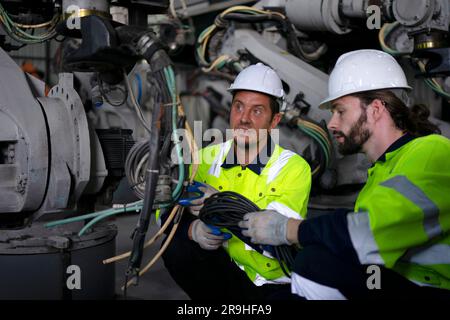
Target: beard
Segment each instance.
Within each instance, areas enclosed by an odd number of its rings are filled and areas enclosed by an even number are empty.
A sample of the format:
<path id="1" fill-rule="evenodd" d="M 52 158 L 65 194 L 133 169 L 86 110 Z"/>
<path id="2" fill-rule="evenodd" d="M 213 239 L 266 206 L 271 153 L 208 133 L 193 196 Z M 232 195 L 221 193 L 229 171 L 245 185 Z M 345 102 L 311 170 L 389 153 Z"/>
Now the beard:
<path id="1" fill-rule="evenodd" d="M 362 147 L 367 140 L 371 137 L 371 132 L 367 129 L 362 127 L 366 122 L 367 118 L 366 113 L 363 111 L 360 117 L 352 127 L 348 135 L 346 135 L 341 131 L 336 131 L 335 134 L 344 138 L 343 143 L 339 144 L 338 147 L 339 152 L 343 155 L 349 155 L 358 153 L 362 151 Z"/>

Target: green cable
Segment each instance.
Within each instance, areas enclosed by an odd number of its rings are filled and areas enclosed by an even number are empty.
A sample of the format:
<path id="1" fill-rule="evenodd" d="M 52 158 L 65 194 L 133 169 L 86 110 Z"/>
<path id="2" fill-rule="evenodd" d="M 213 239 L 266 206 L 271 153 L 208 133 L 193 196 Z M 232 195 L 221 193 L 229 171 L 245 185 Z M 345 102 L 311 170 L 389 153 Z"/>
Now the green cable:
<path id="1" fill-rule="evenodd" d="M 302 125 L 300 125 L 302 131 L 304 131 L 309 134 L 313 136 L 314 136 L 315 140 L 317 140 L 319 141 L 322 148 L 327 154 L 331 154 L 331 150 L 330 150 L 328 142 L 322 137 L 322 135 L 313 129 Z"/>
<path id="2" fill-rule="evenodd" d="M 212 62 L 208 62 L 201 52 L 201 48 L 203 44 L 203 42 L 208 32 L 215 28 L 217 28 L 217 24 L 212 24 L 203 30 L 199 35 L 196 42 L 196 51 L 197 55 L 200 59 L 202 64 L 206 67 L 210 66 Z M 252 15 L 261 15 L 265 14 L 263 13 L 249 9 L 238 9 L 240 10 L 231 11 L 225 14 L 219 14 L 218 16 L 223 19 L 227 14 L 240 13 Z M 219 69 L 222 68 L 225 64 L 225 62 L 220 64 L 216 67 Z"/>
<path id="3" fill-rule="evenodd" d="M 233 65 L 234 69 L 238 72 L 240 72 L 244 69 L 240 63 L 238 62 L 234 62 Z"/>
<path id="4" fill-rule="evenodd" d="M 323 133 L 317 129 L 314 128 L 303 124 L 300 124 L 302 127 L 308 129 L 311 133 L 311 131 L 325 144 L 327 152 L 330 154 L 331 154 L 331 143 L 326 137 L 327 134 L 324 130 Z M 308 123 L 307 121 L 306 123 Z"/>
<path id="5" fill-rule="evenodd" d="M 176 149 L 177 153 L 179 169 L 179 173 L 180 177 L 179 177 L 177 185 L 173 193 L 173 198 L 177 198 L 182 189 L 185 175 L 184 164 L 183 159 L 181 153 L 181 148 L 176 138 L 176 130 L 177 108 L 176 97 L 175 76 L 172 67 L 168 66 L 170 67 L 165 68 L 164 72 L 166 76 L 167 84 L 172 97 L 172 122 L 173 130 L 172 134 Z"/>
<path id="6" fill-rule="evenodd" d="M 329 163 L 329 155 L 328 150 L 324 145 L 323 141 L 313 132 L 306 128 L 302 128 L 301 130 L 312 138 L 318 143 L 320 148 L 321 148 L 325 155 L 325 166 L 328 167 Z"/>
<path id="7" fill-rule="evenodd" d="M 214 23 L 213 25 L 211 25 L 203 30 L 198 37 L 197 42 L 200 43 L 204 40 L 205 34 L 211 29 L 215 27 Z"/>
<path id="8" fill-rule="evenodd" d="M 90 228 L 98 222 L 108 217 L 124 212 L 134 211 L 142 209 L 142 200 L 132 204 L 131 206 L 123 208 L 109 209 L 98 212 L 76 217 L 56 221 L 46 224 L 46 227 L 50 227 L 62 224 L 93 218 L 92 220 L 81 229 L 78 235 L 81 236 Z M 170 91 L 173 103 L 172 110 L 172 115 L 173 135 L 175 142 L 177 112 L 176 95 L 175 78 L 173 68 L 169 67 L 164 69 L 165 74 L 169 91 Z M 180 172 L 180 178 L 175 189 L 172 194 L 173 199 L 177 199 L 182 190 L 185 172 L 184 171 L 184 165 L 181 153 L 181 148 L 177 142 L 176 144 L 177 156 L 178 156 Z"/>
<path id="9" fill-rule="evenodd" d="M 78 235 L 81 236 L 96 223 L 108 217 L 124 212 L 134 211 L 142 209 L 142 200 L 132 204 L 131 206 L 123 208 L 109 209 L 76 217 L 51 222 L 45 225 L 47 227 L 52 227 L 58 225 L 79 221 L 91 218 L 94 218 L 80 230 Z M 171 95 L 173 103 L 172 108 L 172 120 L 174 141 L 176 141 L 176 125 L 177 113 L 175 77 L 173 70 L 170 66 L 164 69 L 167 82 L 167 85 Z M 177 142 L 176 144 L 176 149 L 179 162 L 180 178 L 175 189 L 172 193 L 172 198 L 177 199 L 182 190 L 185 173 L 183 159 L 181 153 L 181 148 Z M 169 204 L 161 206 L 168 206 Z"/>
<path id="10" fill-rule="evenodd" d="M 176 82 L 174 73 L 172 67 L 168 66 L 170 67 L 164 68 L 164 72 L 166 79 L 168 88 L 173 102 L 172 109 L 172 120 L 173 130 L 172 134 L 174 141 L 177 141 L 176 136 L 176 121 L 177 115 L 176 92 Z M 180 176 L 176 187 L 172 193 L 172 199 L 178 199 L 182 191 L 183 183 L 185 174 L 184 165 L 183 159 L 181 153 L 181 149 L 178 142 L 176 142 L 175 145 L 177 153 L 179 169 Z M 168 203 L 164 204 L 160 204 L 160 208 L 165 208 L 169 207 L 173 203 Z"/>
<path id="11" fill-rule="evenodd" d="M 221 69 L 222 68 L 226 65 L 227 61 L 225 60 L 221 62 L 216 66 L 217 69 Z"/>
<path id="12" fill-rule="evenodd" d="M 121 208 L 109 208 L 111 209 L 107 209 L 100 211 L 79 216 L 53 221 L 46 224 L 44 226 L 48 228 L 70 223 L 84 220 L 97 217 L 98 216 L 114 211 L 123 211 L 123 209 Z M 125 207 L 128 206 L 132 207 L 134 206 L 138 206 L 142 207 L 143 200 L 140 200 L 135 202 L 125 205 Z"/>
<path id="13" fill-rule="evenodd" d="M 93 219 L 87 224 L 79 231 L 78 236 L 82 236 L 85 232 L 95 224 L 100 221 L 110 216 L 116 215 L 121 213 L 133 211 L 138 211 L 142 209 L 142 205 L 135 205 L 129 207 L 119 208 L 112 210 L 111 211 L 98 216 L 97 217 Z"/>
<path id="14" fill-rule="evenodd" d="M 300 125 L 298 125 L 299 129 L 311 137 L 318 142 L 319 146 L 321 147 L 324 152 L 326 160 L 326 167 L 328 167 L 329 163 L 329 150 L 325 143 L 324 143 L 322 139 L 318 133 L 316 133 L 310 129 Z"/>
<path id="15" fill-rule="evenodd" d="M 318 132 L 313 130 L 314 129 L 306 128 L 311 131 L 312 131 L 313 134 L 315 134 L 325 153 L 326 159 L 326 167 L 328 167 L 330 163 L 331 151 L 331 147 L 325 139 Z"/>
<path id="16" fill-rule="evenodd" d="M 196 49 L 197 54 L 203 64 L 207 65 L 209 64 L 206 60 L 201 51 L 201 49 L 204 39 L 206 33 L 211 29 L 216 27 L 214 24 L 206 28 L 200 34 L 197 40 Z"/>
<path id="17" fill-rule="evenodd" d="M 429 79 L 425 79 L 425 83 L 434 91 L 443 96 L 446 98 L 450 98 L 450 94 L 446 92 L 435 86 L 433 82 Z"/>
<path id="18" fill-rule="evenodd" d="M 125 211 L 126 210 L 121 210 L 123 211 L 114 211 L 101 215 L 97 217 L 92 220 L 81 229 L 78 234 L 80 237 L 92 226 L 98 222 L 110 216 L 118 214 Z"/>
<path id="19" fill-rule="evenodd" d="M 8 33 L 13 39 L 17 41 L 31 44 L 41 42 L 49 39 L 56 35 L 54 28 L 47 32 L 36 36 L 28 33 L 16 26 L 15 22 L 11 19 L 6 11 L 0 3 L 0 13 L 3 19 L 4 25 L 7 29 Z"/>
<path id="20" fill-rule="evenodd" d="M 97 212 L 92 213 L 65 219 L 53 221 L 46 224 L 44 226 L 48 228 L 70 223 L 80 221 L 87 219 L 94 218 L 105 213 L 110 211 L 112 209 L 107 209 L 109 210 L 104 210 Z"/>

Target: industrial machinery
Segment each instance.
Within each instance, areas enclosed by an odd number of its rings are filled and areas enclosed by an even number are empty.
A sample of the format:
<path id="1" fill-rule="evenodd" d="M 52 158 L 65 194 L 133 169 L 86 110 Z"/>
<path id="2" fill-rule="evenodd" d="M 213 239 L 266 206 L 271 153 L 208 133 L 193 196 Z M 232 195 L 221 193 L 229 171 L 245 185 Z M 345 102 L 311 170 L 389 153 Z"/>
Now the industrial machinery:
<path id="1" fill-rule="evenodd" d="M 194 88 L 188 88 L 186 96 L 199 91 L 197 95 L 207 99 L 216 117 L 212 120 L 212 126 L 225 128 L 227 122 L 222 115 L 228 114 L 221 109 L 231 104 L 231 97 L 225 90 L 230 82 L 218 79 L 218 75 L 234 75 L 248 64 L 262 62 L 274 68 L 282 79 L 287 95 L 288 106 L 280 131 L 280 143 L 283 147 L 296 151 L 310 162 L 313 172 L 314 182 L 309 206 L 319 211 L 339 207 L 351 208 L 359 190 L 366 179 L 367 169 L 370 165 L 362 154 L 343 157 L 337 151 L 327 132 L 325 125 L 332 113 L 316 108 L 326 95 L 328 74 L 339 56 L 347 51 L 365 48 L 383 49 L 397 58 L 404 68 L 413 87 L 410 103 L 423 103 L 429 106 L 433 121 L 438 123 L 443 134 L 449 137 L 447 78 L 450 70 L 447 65 L 449 48 L 447 43 L 449 20 L 449 1 L 415 1 L 325 0 L 315 1 L 287 0 L 283 1 L 258 1 L 251 9 L 235 6 L 219 13 L 212 24 L 201 32 L 197 39 L 196 52 L 197 60 L 204 73 L 203 79 L 209 75 L 209 81 L 199 80 Z"/>
<path id="2" fill-rule="evenodd" d="M 363 155 L 341 156 L 325 126 L 331 115 L 317 106 L 326 97 L 328 75 L 338 56 L 347 51 L 363 48 L 380 48 L 396 57 L 405 69 L 412 87 L 411 103 L 425 103 L 444 135 L 450 137 L 449 87 L 450 63 L 449 41 L 450 0 L 343 0 L 181 1 L 86 0 L 26 1 L 7 0 L 0 3 L 0 270 L 0 298 L 98 299 L 114 297 L 114 265 L 101 262 L 115 255 L 114 240 L 117 231 L 112 224 L 94 224 L 119 212 L 140 211 L 131 252 L 120 258 L 130 258 L 127 279 L 136 281 L 145 269 L 141 268 L 144 240 L 152 211 L 157 208 L 164 210 L 176 203 L 188 181 L 187 152 L 182 151 L 177 129 L 188 129 L 188 151 L 209 143 L 204 133 L 207 128 L 226 129 L 231 96 L 226 90 L 238 72 L 249 64 L 261 62 L 274 68 L 282 79 L 286 94 L 287 107 L 279 133 L 280 145 L 301 154 L 310 164 L 313 174 L 313 186 L 309 207 L 312 214 L 343 207 L 351 208 L 358 192 L 365 181 L 368 164 Z M 19 47 L 56 39 L 62 41 L 63 52 L 58 83 L 45 95 L 45 84 L 22 71 L 7 54 Z M 113 207 L 113 195 L 124 175 L 137 196 L 134 203 Z M 79 284 L 74 277 L 77 267 L 84 271 Z M 175 207 L 172 217 L 180 218 L 183 209 Z M 129 21 L 121 21 L 120 14 L 125 9 Z M 33 269 L 33 265 L 47 266 L 41 270 Z M 203 121 L 198 131 L 195 120 Z M 71 290 L 78 285 L 82 290 Z"/>
<path id="3" fill-rule="evenodd" d="M 44 1 L 38 6 L 29 2 L 4 1 L 0 6 L 2 27 L 9 39 L 2 38 L 2 46 L 10 50 L 17 44 L 29 44 L 48 40 L 58 35 L 75 39 L 77 43 L 65 51 L 63 64 L 65 72 L 59 74 L 59 82 L 45 95 L 43 82 L 23 72 L 4 51 L 0 50 L 1 97 L 0 118 L 1 173 L 0 184 L 0 263 L 2 267 L 0 298 L 11 299 L 31 298 L 54 299 L 62 298 L 87 299 L 113 298 L 115 294 L 114 265 L 103 265 L 102 260 L 114 255 L 116 228 L 112 226 L 93 227 L 81 232 L 82 222 L 48 228 L 47 221 L 95 211 L 111 206 L 112 194 L 125 174 L 125 159 L 135 142 L 132 133 L 138 126 L 146 131 L 146 137 L 152 136 L 149 153 L 156 156 L 147 163 L 158 166 L 159 141 L 168 141 L 161 153 L 165 159 L 169 150 L 172 131 L 178 124 L 176 105 L 166 108 L 167 112 L 160 113 L 160 104 L 166 105 L 174 101 L 174 77 L 170 59 L 155 33 L 144 24 L 140 26 L 140 17 L 166 9 L 168 5 L 165 1 L 154 2 L 144 1 L 137 4 L 123 3 L 130 8 L 130 19 L 137 24 L 124 25 L 111 20 L 108 1 L 66 1 L 54 3 Z M 104 127 L 94 125 L 95 109 L 103 105 L 103 98 L 109 106 L 118 108 L 130 103 L 137 115 L 135 123 Z M 137 100 L 144 100 L 158 106 L 151 109 L 156 115 L 151 122 L 145 117 Z M 90 92 L 84 104 L 76 88 L 76 73 L 80 82 L 87 80 Z M 159 174 L 145 185 L 154 193 Z M 153 206 L 147 201 L 135 203 L 135 210 Z M 38 34 L 28 33 L 23 30 L 43 28 L 47 30 Z M 114 101 L 116 92 L 122 93 L 121 102 Z M 136 79 L 140 82 L 139 87 L 130 83 Z M 82 277 L 70 270 L 84 272 Z M 35 265 L 46 266 L 43 272 Z"/>

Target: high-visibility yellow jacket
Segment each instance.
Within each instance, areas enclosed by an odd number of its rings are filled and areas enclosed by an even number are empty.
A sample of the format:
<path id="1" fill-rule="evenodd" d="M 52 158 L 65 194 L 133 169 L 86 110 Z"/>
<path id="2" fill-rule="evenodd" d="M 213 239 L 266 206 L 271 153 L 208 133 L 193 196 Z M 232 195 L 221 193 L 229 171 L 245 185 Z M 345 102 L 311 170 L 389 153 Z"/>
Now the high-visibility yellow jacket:
<path id="1" fill-rule="evenodd" d="M 239 165 L 227 167 L 224 163 L 230 150 L 233 146 L 233 140 L 224 143 L 210 146 L 200 151 L 200 164 L 194 180 L 210 185 L 219 191 L 234 191 L 244 196 L 253 202 L 261 209 L 273 209 L 288 216 L 295 218 L 305 217 L 311 184 L 311 172 L 308 164 L 303 158 L 291 151 L 284 149 L 278 145 L 274 145 L 274 149 L 268 161 L 259 174 L 248 168 L 244 168 Z M 259 253 L 233 235 L 231 239 L 224 243 L 224 248 L 236 264 L 245 271 L 249 278 L 257 285 L 262 285 L 266 283 L 287 283 L 291 280 L 285 276 L 277 260 Z"/>
<path id="2" fill-rule="evenodd" d="M 396 271 L 408 279 L 421 285 L 428 285 L 450 290 L 450 140 L 438 135 L 430 135 L 410 141 L 392 152 L 388 152 L 368 170 L 368 181 L 358 196 L 355 206 L 355 212 L 347 215 L 348 229 L 353 246 L 362 264 L 381 264 Z"/>

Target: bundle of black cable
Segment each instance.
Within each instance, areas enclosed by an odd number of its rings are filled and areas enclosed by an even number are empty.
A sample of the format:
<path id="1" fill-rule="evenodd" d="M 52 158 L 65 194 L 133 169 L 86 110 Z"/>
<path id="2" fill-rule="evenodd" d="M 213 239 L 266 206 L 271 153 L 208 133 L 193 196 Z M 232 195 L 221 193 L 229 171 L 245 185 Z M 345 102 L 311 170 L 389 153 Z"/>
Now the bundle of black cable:
<path id="1" fill-rule="evenodd" d="M 269 252 L 273 257 L 277 259 L 284 273 L 289 277 L 290 275 L 288 270 L 292 270 L 292 268 L 297 250 L 296 246 L 283 245 L 279 246 L 263 245 L 258 245 L 251 242 L 249 237 L 244 236 L 241 229 L 238 224 L 243 218 L 246 213 L 260 211 L 262 210 L 250 200 L 238 193 L 230 191 L 226 191 L 217 193 L 206 199 L 202 208 L 199 213 L 199 217 L 205 224 L 215 226 L 221 228 L 226 228 L 241 240 L 261 254 L 265 251 Z"/>

